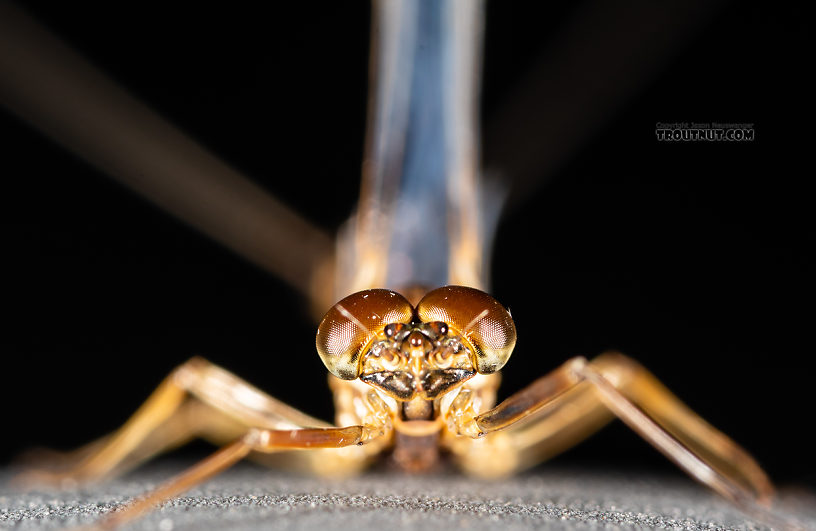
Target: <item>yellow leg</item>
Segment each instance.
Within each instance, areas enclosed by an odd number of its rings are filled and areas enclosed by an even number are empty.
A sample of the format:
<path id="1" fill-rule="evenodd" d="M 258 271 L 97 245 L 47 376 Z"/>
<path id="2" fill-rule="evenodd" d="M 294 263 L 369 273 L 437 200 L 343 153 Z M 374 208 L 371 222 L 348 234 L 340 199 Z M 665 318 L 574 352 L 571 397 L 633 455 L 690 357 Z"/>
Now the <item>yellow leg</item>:
<path id="1" fill-rule="evenodd" d="M 252 452 L 273 452 L 286 449 L 339 448 L 362 444 L 369 430 L 366 426 L 351 426 L 340 428 L 320 428 L 284 430 L 251 429 L 242 437 L 233 443 L 222 448 L 214 454 L 118 511 L 111 514 L 96 525 L 100 529 L 113 529 L 135 519 L 156 505 L 175 497 L 197 484 L 203 482 L 226 469 Z"/>
<path id="2" fill-rule="evenodd" d="M 759 503 L 767 506 L 773 492 L 772 485 L 763 471 L 748 453 L 689 409 L 638 363 L 620 354 L 604 354 L 589 363 L 583 358 L 575 358 L 483 414 L 471 410 L 466 396 L 455 400 L 448 415 L 454 432 L 475 438 L 487 435 L 485 444 L 509 457 L 504 460 L 514 467 L 525 466 L 524 452 L 538 450 L 546 457 L 577 443 L 609 420 L 609 414 L 600 410 L 607 408 L 692 476 L 721 494 L 744 507 Z M 478 455 L 469 456 L 461 443 L 459 448 L 453 447 L 463 458 L 463 465 L 469 469 L 479 469 L 480 463 Z"/>
<path id="3" fill-rule="evenodd" d="M 450 431 L 444 442 L 452 452 L 459 466 L 467 473 L 475 476 L 491 478 L 507 476 L 546 460 L 573 446 L 598 430 L 615 417 L 598 398 L 597 393 L 590 384 L 578 382 L 557 393 L 538 394 L 546 390 L 539 385 L 536 393 L 539 397 L 552 396 L 543 406 L 534 408 L 532 401 L 522 414 L 512 415 L 515 420 L 508 423 L 506 415 L 498 428 L 483 430 L 475 426 L 475 422 L 471 421 L 476 434 L 484 432 L 485 436 L 476 439 L 456 436 Z M 502 412 L 521 401 L 519 395 L 514 395 L 492 410 Z M 528 395 L 525 400 L 529 398 L 531 387 L 520 392 Z"/>
<path id="4" fill-rule="evenodd" d="M 752 457 L 742 448 L 687 407 L 640 364 L 622 354 L 613 353 L 603 355 L 589 364 L 578 364 L 576 372 L 596 387 L 603 402 L 622 420 L 693 477 L 728 498 L 742 505 L 748 502 L 758 502 L 763 505 L 769 505 L 773 494 L 773 487 L 768 477 Z"/>
<path id="5" fill-rule="evenodd" d="M 114 476 L 160 452 L 181 444 L 199 435 L 221 442 L 228 438 L 233 439 L 251 427 L 278 429 L 309 427 L 329 427 L 329 424 L 304 414 L 269 396 L 228 372 L 200 358 L 193 358 L 172 372 L 123 426 L 114 433 L 75 452 L 77 462 L 63 463 L 63 469 L 58 471 L 34 469 L 23 473 L 17 479 L 18 484 L 37 484 L 48 483 L 61 486 L 78 482 L 96 481 Z"/>

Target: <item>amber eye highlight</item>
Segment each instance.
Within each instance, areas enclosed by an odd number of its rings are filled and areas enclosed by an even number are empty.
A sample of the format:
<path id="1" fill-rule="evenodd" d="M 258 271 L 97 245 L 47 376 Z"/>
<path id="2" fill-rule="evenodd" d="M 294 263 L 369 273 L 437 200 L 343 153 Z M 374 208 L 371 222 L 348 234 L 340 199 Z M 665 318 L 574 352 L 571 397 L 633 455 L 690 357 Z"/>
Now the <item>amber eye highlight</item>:
<path id="1" fill-rule="evenodd" d="M 489 295 L 477 289 L 460 286 L 446 286 L 427 293 L 418 304 L 416 310 L 418 317 L 424 322 L 442 321 L 446 323 L 457 333 L 473 346 L 474 365 L 480 374 L 488 374 L 499 370 L 509 359 L 516 342 L 516 332 L 514 323 L 507 309 Z"/>
<path id="2" fill-rule="evenodd" d="M 360 369 L 361 354 L 363 350 L 375 336 L 382 333 L 386 325 L 397 323 L 409 323 L 413 316 L 413 307 L 401 294 L 385 289 L 373 289 L 355 293 L 343 299 L 332 307 L 326 314 L 319 325 L 316 340 L 316 348 L 324 364 L 331 373 L 341 379 L 352 380 L 358 377 Z"/>

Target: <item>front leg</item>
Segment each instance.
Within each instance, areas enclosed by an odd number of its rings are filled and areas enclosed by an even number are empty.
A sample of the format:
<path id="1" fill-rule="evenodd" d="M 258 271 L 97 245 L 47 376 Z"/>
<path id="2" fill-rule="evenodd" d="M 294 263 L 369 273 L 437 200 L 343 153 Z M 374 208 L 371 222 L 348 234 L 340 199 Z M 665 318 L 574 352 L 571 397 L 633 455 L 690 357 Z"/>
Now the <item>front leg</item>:
<path id="1" fill-rule="evenodd" d="M 155 506 L 171 499 L 225 470 L 252 452 L 276 452 L 282 450 L 332 448 L 342 448 L 372 441 L 381 436 L 382 426 L 366 425 L 359 425 L 337 428 L 314 428 L 283 430 L 251 429 L 244 436 L 205 459 L 169 481 L 144 495 L 122 509 L 109 515 L 95 526 L 99 529 L 114 529 L 137 518 Z"/>
<path id="2" fill-rule="evenodd" d="M 620 354 L 605 354 L 590 362 L 583 358 L 574 358 L 488 411 L 480 412 L 473 409 L 466 394 L 456 398 L 447 414 L 449 424 L 457 434 L 475 438 L 508 428 L 505 444 L 513 451 L 517 451 L 522 439 L 515 430 L 522 420 L 532 416 L 532 424 L 546 424 L 546 430 L 539 430 L 543 437 L 537 442 L 546 446 L 549 439 L 557 439 L 565 431 L 571 435 L 558 443 L 562 449 L 575 444 L 606 422 L 609 417 L 596 414 L 600 407 L 607 408 L 693 477 L 743 507 L 752 507 L 757 503 L 768 506 L 773 492 L 772 485 L 755 460 L 744 450 L 689 409 L 644 368 L 633 360 Z"/>
<path id="3" fill-rule="evenodd" d="M 389 442 L 392 435 L 392 420 L 388 406 L 374 391 L 369 389 L 366 393 L 357 395 L 355 400 L 361 407 L 360 424 L 342 427 L 327 427 L 284 429 L 251 428 L 241 437 L 177 476 L 100 521 L 95 528 L 113 529 L 133 520 L 156 505 L 175 497 L 225 470 L 251 453 L 266 454 L 289 450 L 318 451 L 324 452 L 363 445 L 376 451 Z M 331 461 L 368 460 L 368 452 L 360 451 L 344 457 L 325 453 L 319 456 L 320 461 L 329 461 L 328 468 L 332 468 Z M 336 464 L 343 467 L 348 462 Z M 315 469 L 325 468 L 324 464 Z"/>
<path id="4" fill-rule="evenodd" d="M 173 370 L 124 425 L 113 433 L 60 459 L 62 466 L 56 470 L 35 468 L 22 473 L 15 481 L 22 485 L 52 484 L 59 486 L 102 480 L 116 476 L 150 457 L 200 436 L 213 440 L 219 445 L 234 440 L 251 428 L 282 429 L 308 427 L 330 427 L 331 425 L 303 413 L 270 396 L 225 370 L 197 356 Z"/>

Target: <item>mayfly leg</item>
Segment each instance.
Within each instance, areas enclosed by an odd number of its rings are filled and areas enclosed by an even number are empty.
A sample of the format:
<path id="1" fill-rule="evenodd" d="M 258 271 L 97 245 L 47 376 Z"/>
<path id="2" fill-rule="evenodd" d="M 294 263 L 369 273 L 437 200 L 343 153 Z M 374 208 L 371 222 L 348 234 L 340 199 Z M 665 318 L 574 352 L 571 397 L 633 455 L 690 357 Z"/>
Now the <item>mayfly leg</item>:
<path id="1" fill-rule="evenodd" d="M 172 371 L 124 425 L 112 434 L 99 441 L 90 444 L 88 449 L 80 452 L 72 462 L 66 462 L 55 470 L 36 468 L 23 473 L 17 480 L 23 484 L 48 483 L 58 485 L 97 481 L 119 475 L 148 458 L 197 437 L 203 437 L 219 444 L 223 444 L 238 437 L 250 428 L 285 429 L 308 427 L 330 427 L 331 425 L 307 415 L 270 396 L 225 370 L 201 358 L 193 358 Z"/>

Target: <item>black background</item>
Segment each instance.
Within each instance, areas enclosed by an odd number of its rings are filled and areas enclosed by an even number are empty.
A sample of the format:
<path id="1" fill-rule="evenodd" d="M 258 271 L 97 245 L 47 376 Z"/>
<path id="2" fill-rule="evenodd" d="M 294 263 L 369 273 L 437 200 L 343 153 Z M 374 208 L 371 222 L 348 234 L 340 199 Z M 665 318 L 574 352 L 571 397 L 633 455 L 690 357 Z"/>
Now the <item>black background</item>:
<path id="1" fill-rule="evenodd" d="M 519 388 L 573 355 L 619 349 L 640 360 L 699 413 L 746 446 L 778 481 L 815 483 L 810 426 L 813 422 L 812 367 L 813 246 L 811 178 L 812 126 L 807 100 L 814 94 L 803 50 L 811 44 L 798 8 L 747 2 L 724 5 L 657 73 L 553 172 L 538 176 L 542 182 L 503 216 L 493 258 L 493 294 L 512 309 L 520 335 L 517 349 L 505 371 L 505 393 Z M 315 328 L 304 301 L 289 288 L 139 199 L 8 114 L 0 113 L 2 196 L 2 304 L 0 400 L 4 403 L 0 458 L 4 462 L 31 445 L 71 448 L 118 427 L 172 368 L 195 353 L 203 355 L 309 413 L 331 418 L 330 395 L 313 345 Z M 350 215 L 357 190 L 365 123 L 370 9 L 367 3 L 287 3 L 263 12 L 240 8 L 176 7 L 140 2 L 28 3 L 28 11 L 135 94 L 211 150 L 330 232 Z M 533 10 L 521 4 L 493 2 L 488 9 L 482 112 L 486 127 L 550 42 L 549 37 L 576 12 L 570 3 Z M 671 465 L 619 423 L 558 459 L 562 461 L 669 470 Z M 653 132 L 657 121 L 734 121 L 755 123 L 755 142 L 659 144 Z M 502 171 L 485 144 L 485 162 L 490 170 Z M 505 134 L 523 136 L 532 133 L 521 128 Z"/>

